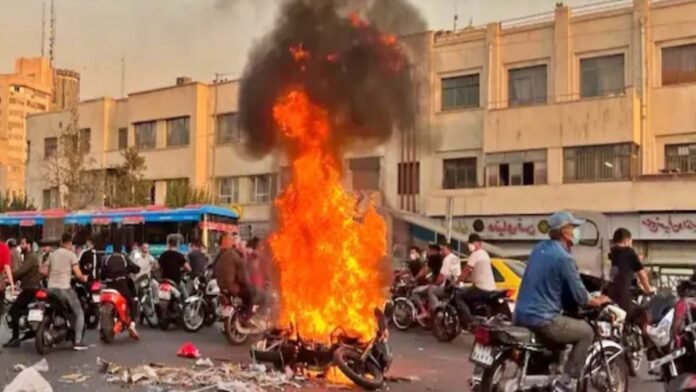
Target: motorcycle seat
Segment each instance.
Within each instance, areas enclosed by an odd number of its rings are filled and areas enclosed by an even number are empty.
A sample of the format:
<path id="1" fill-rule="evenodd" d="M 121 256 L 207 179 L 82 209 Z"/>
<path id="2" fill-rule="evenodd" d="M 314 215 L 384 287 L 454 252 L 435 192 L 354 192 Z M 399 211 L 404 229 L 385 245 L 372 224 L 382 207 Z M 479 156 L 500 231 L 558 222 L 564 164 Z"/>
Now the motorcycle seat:
<path id="1" fill-rule="evenodd" d="M 534 344 L 539 342 L 536 336 L 530 329 L 524 327 L 516 326 L 508 326 L 500 330 L 516 341 L 520 343 L 527 344 Z"/>
<path id="2" fill-rule="evenodd" d="M 494 290 L 487 293 L 486 294 L 484 298 L 487 301 L 494 301 L 502 298 L 506 298 L 507 296 L 508 291 L 506 290 Z"/>

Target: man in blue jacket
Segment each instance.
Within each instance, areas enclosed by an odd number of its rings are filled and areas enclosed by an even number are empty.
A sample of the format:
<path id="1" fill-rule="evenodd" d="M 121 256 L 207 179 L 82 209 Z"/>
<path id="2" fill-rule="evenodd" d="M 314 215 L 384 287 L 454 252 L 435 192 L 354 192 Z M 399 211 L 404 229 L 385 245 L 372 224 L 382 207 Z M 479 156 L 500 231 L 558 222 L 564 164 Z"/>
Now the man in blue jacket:
<path id="1" fill-rule="evenodd" d="M 550 228 L 549 240 L 545 240 L 536 245 L 531 254 L 521 285 L 515 310 L 515 323 L 529 328 L 547 342 L 557 344 L 571 344 L 573 347 L 565 367 L 563 376 L 554 383 L 554 391 L 575 391 L 589 348 L 593 341 L 594 333 L 591 327 L 586 321 L 561 315 L 566 305 L 598 307 L 610 301 L 606 296 L 591 298 L 582 282 L 574 259 L 570 252 L 571 247 L 578 244 L 581 238 L 580 227 L 584 222 L 567 212 L 556 212 L 548 220 Z"/>

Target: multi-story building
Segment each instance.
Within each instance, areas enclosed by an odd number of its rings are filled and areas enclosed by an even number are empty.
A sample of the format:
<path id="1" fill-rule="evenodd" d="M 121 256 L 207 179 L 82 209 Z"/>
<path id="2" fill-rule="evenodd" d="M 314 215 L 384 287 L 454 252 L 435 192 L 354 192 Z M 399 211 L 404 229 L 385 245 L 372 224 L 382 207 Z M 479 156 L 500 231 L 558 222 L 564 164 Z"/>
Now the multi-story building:
<path id="1" fill-rule="evenodd" d="M 609 216 L 608 234 L 619 225 L 630 229 L 647 260 L 666 262 L 688 261 L 696 246 L 696 120 L 690 107 L 696 98 L 696 0 L 635 0 L 611 2 L 573 9 L 560 5 L 550 13 L 451 32 L 428 32 L 402 38 L 414 62 L 420 115 L 415 131 L 398 134 L 380 147 L 353 146 L 346 154 L 346 187 L 359 190 L 378 190 L 382 204 L 407 212 L 393 226 L 396 242 L 432 239 L 432 228 L 451 216 L 453 229 L 464 235 L 475 231 L 504 249 L 527 249 L 546 234 L 545 216 L 558 209 L 598 210 Z M 242 137 L 236 124 L 238 82 L 209 85 L 183 80 L 175 86 L 131 94 L 124 100 L 101 99 L 80 104 L 81 127 L 91 129 L 91 144 L 96 161 L 105 168 L 120 163 L 119 150 L 134 145 L 142 151 L 148 167 L 146 177 L 154 181 L 153 203 L 163 203 L 168 182 L 185 178 L 192 185 L 210 187 L 218 203 L 240 205 L 248 226 L 262 232 L 272 217 L 271 201 L 283 182 L 283 157 L 250 158 L 244 153 Z M 50 155 L 53 141 L 47 132 L 65 120 L 66 112 L 29 116 L 29 138 L 32 144 L 27 181 L 29 195 L 49 208 L 52 195 L 39 173 L 42 159 Z"/>
<path id="2" fill-rule="evenodd" d="M 80 74 L 75 71 L 63 69 L 55 69 L 55 84 L 54 89 L 52 110 L 62 110 L 71 108 L 79 103 L 80 79 Z"/>
<path id="3" fill-rule="evenodd" d="M 27 154 L 26 129 L 25 118 L 27 114 L 46 111 L 50 109 L 53 87 L 53 72 L 46 58 L 21 58 L 16 60 L 15 73 L 0 75 L 0 152 L 0 191 L 20 191 L 24 190 L 25 166 Z"/>

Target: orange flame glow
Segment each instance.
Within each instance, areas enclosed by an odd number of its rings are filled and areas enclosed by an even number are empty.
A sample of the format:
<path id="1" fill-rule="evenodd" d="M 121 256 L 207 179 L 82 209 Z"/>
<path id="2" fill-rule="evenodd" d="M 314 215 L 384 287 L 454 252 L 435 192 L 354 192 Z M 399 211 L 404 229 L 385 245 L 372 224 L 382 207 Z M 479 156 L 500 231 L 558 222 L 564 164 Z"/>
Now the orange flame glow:
<path id="1" fill-rule="evenodd" d="M 274 118 L 292 149 L 291 158 L 292 181 L 276 201 L 279 217 L 279 227 L 269 240 L 280 275 L 279 281 L 281 313 L 279 322 L 284 326 L 292 325 L 302 338 L 328 343 L 331 333 L 338 327 L 367 341 L 374 335 L 376 326 L 373 310 L 384 303 L 379 272 L 379 265 L 386 249 L 386 224 L 371 205 L 361 217 L 356 217 L 356 198 L 344 190 L 341 184 L 341 172 L 340 159 L 329 146 L 330 127 L 328 112 L 312 102 L 302 88 L 295 88 L 278 100 L 273 110 Z"/>

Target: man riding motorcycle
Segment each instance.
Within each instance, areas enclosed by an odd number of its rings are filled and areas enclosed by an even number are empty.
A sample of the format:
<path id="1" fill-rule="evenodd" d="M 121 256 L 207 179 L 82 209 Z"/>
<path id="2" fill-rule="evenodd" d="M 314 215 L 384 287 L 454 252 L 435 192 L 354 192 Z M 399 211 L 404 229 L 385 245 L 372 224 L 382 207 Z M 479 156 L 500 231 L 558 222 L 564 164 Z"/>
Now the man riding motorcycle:
<path id="1" fill-rule="evenodd" d="M 114 251 L 103 263 L 101 267 L 101 278 L 108 288 L 116 290 L 125 298 L 128 304 L 131 322 L 128 328 L 128 332 L 133 339 L 140 339 L 137 332 L 135 322 L 137 315 L 137 306 L 135 298 L 135 293 L 132 291 L 129 279 L 130 274 L 136 274 L 140 271 L 140 267 L 132 262 L 128 258 L 122 251 L 122 246 L 117 240 L 114 246 Z"/>
<path id="2" fill-rule="evenodd" d="M 11 348 L 15 348 L 20 346 L 20 339 L 19 335 L 20 329 L 19 320 L 22 314 L 30 303 L 34 300 L 37 289 L 39 289 L 42 278 L 40 271 L 41 255 L 36 252 L 32 252 L 30 241 L 23 239 L 20 243 L 21 250 L 24 255 L 24 260 L 19 268 L 12 272 L 16 280 L 21 282 L 21 291 L 12 305 L 9 310 L 11 320 L 12 338 L 2 347 Z"/>
<path id="3" fill-rule="evenodd" d="M 64 233 L 61 238 L 61 242 L 60 247 L 51 253 L 48 259 L 47 271 L 45 273 L 48 277 L 48 289 L 68 305 L 72 314 L 75 319 L 75 342 L 73 347 L 75 351 L 87 350 L 87 346 L 82 343 L 83 332 L 85 323 L 83 310 L 76 292 L 71 286 L 70 281 L 73 273 L 80 282 L 87 282 L 88 278 L 82 274 L 77 257 L 72 250 L 72 236 L 68 233 Z"/>
<path id="4" fill-rule="evenodd" d="M 191 267 L 185 256 L 178 251 L 178 243 L 176 238 L 173 237 L 168 240 L 168 249 L 160 255 L 158 262 L 161 273 L 161 278 L 174 282 L 181 293 L 183 301 L 188 297 L 186 285 L 184 283 L 182 277 L 182 269 L 187 272 L 191 272 Z"/>
<path id="5" fill-rule="evenodd" d="M 483 243 L 481 237 L 477 234 L 471 234 L 468 239 L 470 255 L 467 263 L 463 270 L 459 280 L 464 283 L 471 275 L 473 285 L 472 287 L 461 289 L 457 294 L 457 305 L 460 315 L 461 321 L 465 328 L 469 328 L 474 320 L 469 305 L 477 302 L 484 298 L 492 291 L 496 290 L 495 280 L 493 274 L 490 257 L 486 251 L 482 248 Z"/>
<path id="6" fill-rule="evenodd" d="M 460 258 L 452 252 L 451 244 L 447 243 L 442 246 L 442 254 L 443 256 L 441 269 L 428 289 L 429 306 L 431 310 L 436 308 L 440 300 L 445 294 L 445 285 L 447 281 L 458 281 L 462 274 Z"/>
<path id="7" fill-rule="evenodd" d="M 418 319 L 423 319 L 429 317 L 429 313 L 423 302 L 421 297 L 427 293 L 431 283 L 433 283 L 438 276 L 438 274 L 442 267 L 443 259 L 439 245 L 432 243 L 430 243 L 426 252 L 426 265 L 415 277 L 418 286 L 412 290 L 412 299 L 419 309 Z M 431 274 L 430 280 L 426 277 Z"/>
<path id="8" fill-rule="evenodd" d="M 609 302 L 609 298 L 602 296 L 591 298 L 582 282 L 574 259 L 570 252 L 572 246 L 578 244 L 581 238 L 580 227 L 584 222 L 567 212 L 556 212 L 548 219 L 550 239 L 538 243 L 531 253 L 518 295 L 514 318 L 515 323 L 533 330 L 538 336 L 552 344 L 573 344 L 572 348 L 561 378 L 554 382 L 554 391 L 575 391 L 587 352 L 594 339 L 594 331 L 586 321 L 572 318 L 562 315 L 563 311 L 576 306 L 599 307 Z"/>

